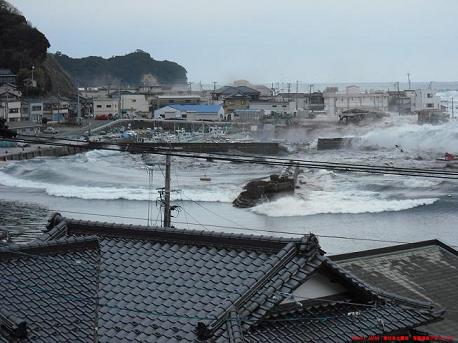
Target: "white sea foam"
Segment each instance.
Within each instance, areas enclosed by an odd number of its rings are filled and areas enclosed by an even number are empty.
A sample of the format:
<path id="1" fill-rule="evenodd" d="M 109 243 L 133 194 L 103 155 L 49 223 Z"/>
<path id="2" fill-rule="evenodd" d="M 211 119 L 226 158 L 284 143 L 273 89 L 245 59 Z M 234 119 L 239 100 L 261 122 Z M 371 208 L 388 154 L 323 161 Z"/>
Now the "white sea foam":
<path id="1" fill-rule="evenodd" d="M 440 125 L 430 125 L 404 124 L 394 126 L 377 128 L 362 136 L 353 145 L 364 148 L 380 148 L 395 149 L 395 145 L 397 145 L 406 152 L 432 152 L 442 154 L 446 152 L 455 153 L 458 146 L 458 123 L 453 121 Z"/>
<path id="2" fill-rule="evenodd" d="M 74 198 L 89 200 L 114 200 L 119 199 L 144 201 L 150 199 L 148 187 L 106 187 L 69 185 L 55 184 L 33 181 L 19 178 L 0 172 L 0 184 L 11 187 L 28 188 L 41 190 L 45 191 L 48 195 L 59 197 Z M 171 196 L 173 200 L 210 202 L 231 202 L 237 194 L 236 187 L 227 186 L 227 187 L 204 188 L 194 189 L 190 188 L 175 192 L 172 192 Z M 156 192 L 153 190 L 153 197 L 156 198 Z"/>
<path id="3" fill-rule="evenodd" d="M 251 209 L 255 213 L 273 217 L 306 216 L 305 215 L 347 213 L 373 213 L 389 211 L 399 211 L 408 209 L 423 205 L 430 205 L 439 199 L 435 198 L 409 199 L 396 200 L 377 197 L 375 193 L 369 192 L 328 192 L 317 191 L 309 193 L 309 199 L 303 199 L 296 196 L 292 196 L 280 198 L 274 201 L 261 204 Z"/>

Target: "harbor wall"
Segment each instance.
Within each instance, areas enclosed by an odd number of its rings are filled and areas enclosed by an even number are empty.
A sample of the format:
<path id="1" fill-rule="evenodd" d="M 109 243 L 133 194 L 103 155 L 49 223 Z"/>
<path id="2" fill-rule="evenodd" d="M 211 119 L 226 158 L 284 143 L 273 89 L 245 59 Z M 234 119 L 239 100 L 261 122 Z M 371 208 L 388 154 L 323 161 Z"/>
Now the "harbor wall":
<path id="1" fill-rule="evenodd" d="M 317 150 L 322 150 L 341 149 L 347 147 L 351 144 L 352 138 L 318 138 L 317 146 Z"/>
<path id="2" fill-rule="evenodd" d="M 271 143 L 251 142 L 249 143 L 129 143 L 124 143 L 118 144 L 125 150 L 135 154 L 137 150 L 151 149 L 152 152 L 156 149 L 173 149 L 177 151 L 181 150 L 185 152 L 205 153 L 224 152 L 231 152 L 236 151 L 244 153 L 267 155 L 275 155 L 287 151 L 279 143 Z"/>
<path id="3" fill-rule="evenodd" d="M 37 146 L 32 149 L 28 149 L 23 151 L 18 151 L 18 148 L 14 149 L 15 151 L 11 153 L 4 154 L 0 154 L 0 161 L 24 160 L 31 159 L 41 156 L 53 156 L 57 157 L 61 156 L 65 156 L 79 153 L 88 149 L 74 146 L 54 147 L 46 147 Z"/>

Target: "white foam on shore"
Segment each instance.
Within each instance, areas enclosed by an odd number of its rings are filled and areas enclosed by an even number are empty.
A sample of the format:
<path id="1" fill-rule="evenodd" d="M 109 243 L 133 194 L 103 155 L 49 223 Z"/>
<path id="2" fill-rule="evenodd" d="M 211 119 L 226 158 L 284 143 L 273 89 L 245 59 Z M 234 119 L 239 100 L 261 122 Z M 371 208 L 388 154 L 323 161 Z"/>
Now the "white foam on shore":
<path id="1" fill-rule="evenodd" d="M 400 211 L 424 205 L 430 205 L 440 199 L 436 198 L 406 199 L 399 200 L 378 198 L 371 192 L 330 192 L 316 191 L 310 193 L 309 199 L 303 199 L 296 196 L 291 196 L 280 198 L 271 202 L 264 203 L 257 206 L 252 209 L 253 212 L 271 217 L 279 217 L 302 216 L 321 214 L 329 214 L 348 213 L 352 214 L 363 213 L 376 213 L 390 211 Z"/>

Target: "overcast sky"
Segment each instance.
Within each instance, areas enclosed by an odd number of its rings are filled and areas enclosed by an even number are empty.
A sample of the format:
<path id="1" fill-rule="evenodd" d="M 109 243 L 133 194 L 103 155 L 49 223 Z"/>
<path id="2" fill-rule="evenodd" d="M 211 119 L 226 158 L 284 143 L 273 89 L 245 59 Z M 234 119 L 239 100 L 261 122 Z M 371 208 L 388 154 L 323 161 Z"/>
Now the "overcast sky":
<path id="1" fill-rule="evenodd" d="M 303 82 L 338 82 L 405 81 L 407 72 L 411 72 L 413 81 L 458 81 L 458 0 L 218 0 L 10 0 L 38 29 L 48 36 L 52 52 L 59 51 L 73 57 L 121 55 L 139 49 L 149 52 L 155 59 L 176 61 L 188 69 L 188 78 L 193 81 L 209 82 L 213 81 L 226 82 L 237 79 L 246 79 L 257 82 L 282 82 L 299 80 Z"/>

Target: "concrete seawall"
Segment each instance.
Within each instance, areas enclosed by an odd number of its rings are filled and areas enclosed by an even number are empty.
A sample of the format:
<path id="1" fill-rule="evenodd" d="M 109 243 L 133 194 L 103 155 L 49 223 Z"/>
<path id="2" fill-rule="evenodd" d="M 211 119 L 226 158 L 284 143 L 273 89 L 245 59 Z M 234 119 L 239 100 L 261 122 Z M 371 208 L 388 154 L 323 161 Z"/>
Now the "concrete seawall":
<path id="1" fill-rule="evenodd" d="M 21 148 L 12 148 L 8 150 L 12 152 L 4 153 L 0 153 L 0 161 L 26 160 L 41 156 L 55 156 L 57 157 L 61 156 L 65 156 L 79 153 L 88 149 L 80 147 L 71 147 L 67 146 L 63 147 L 34 146 L 32 147 L 23 149 Z"/>

